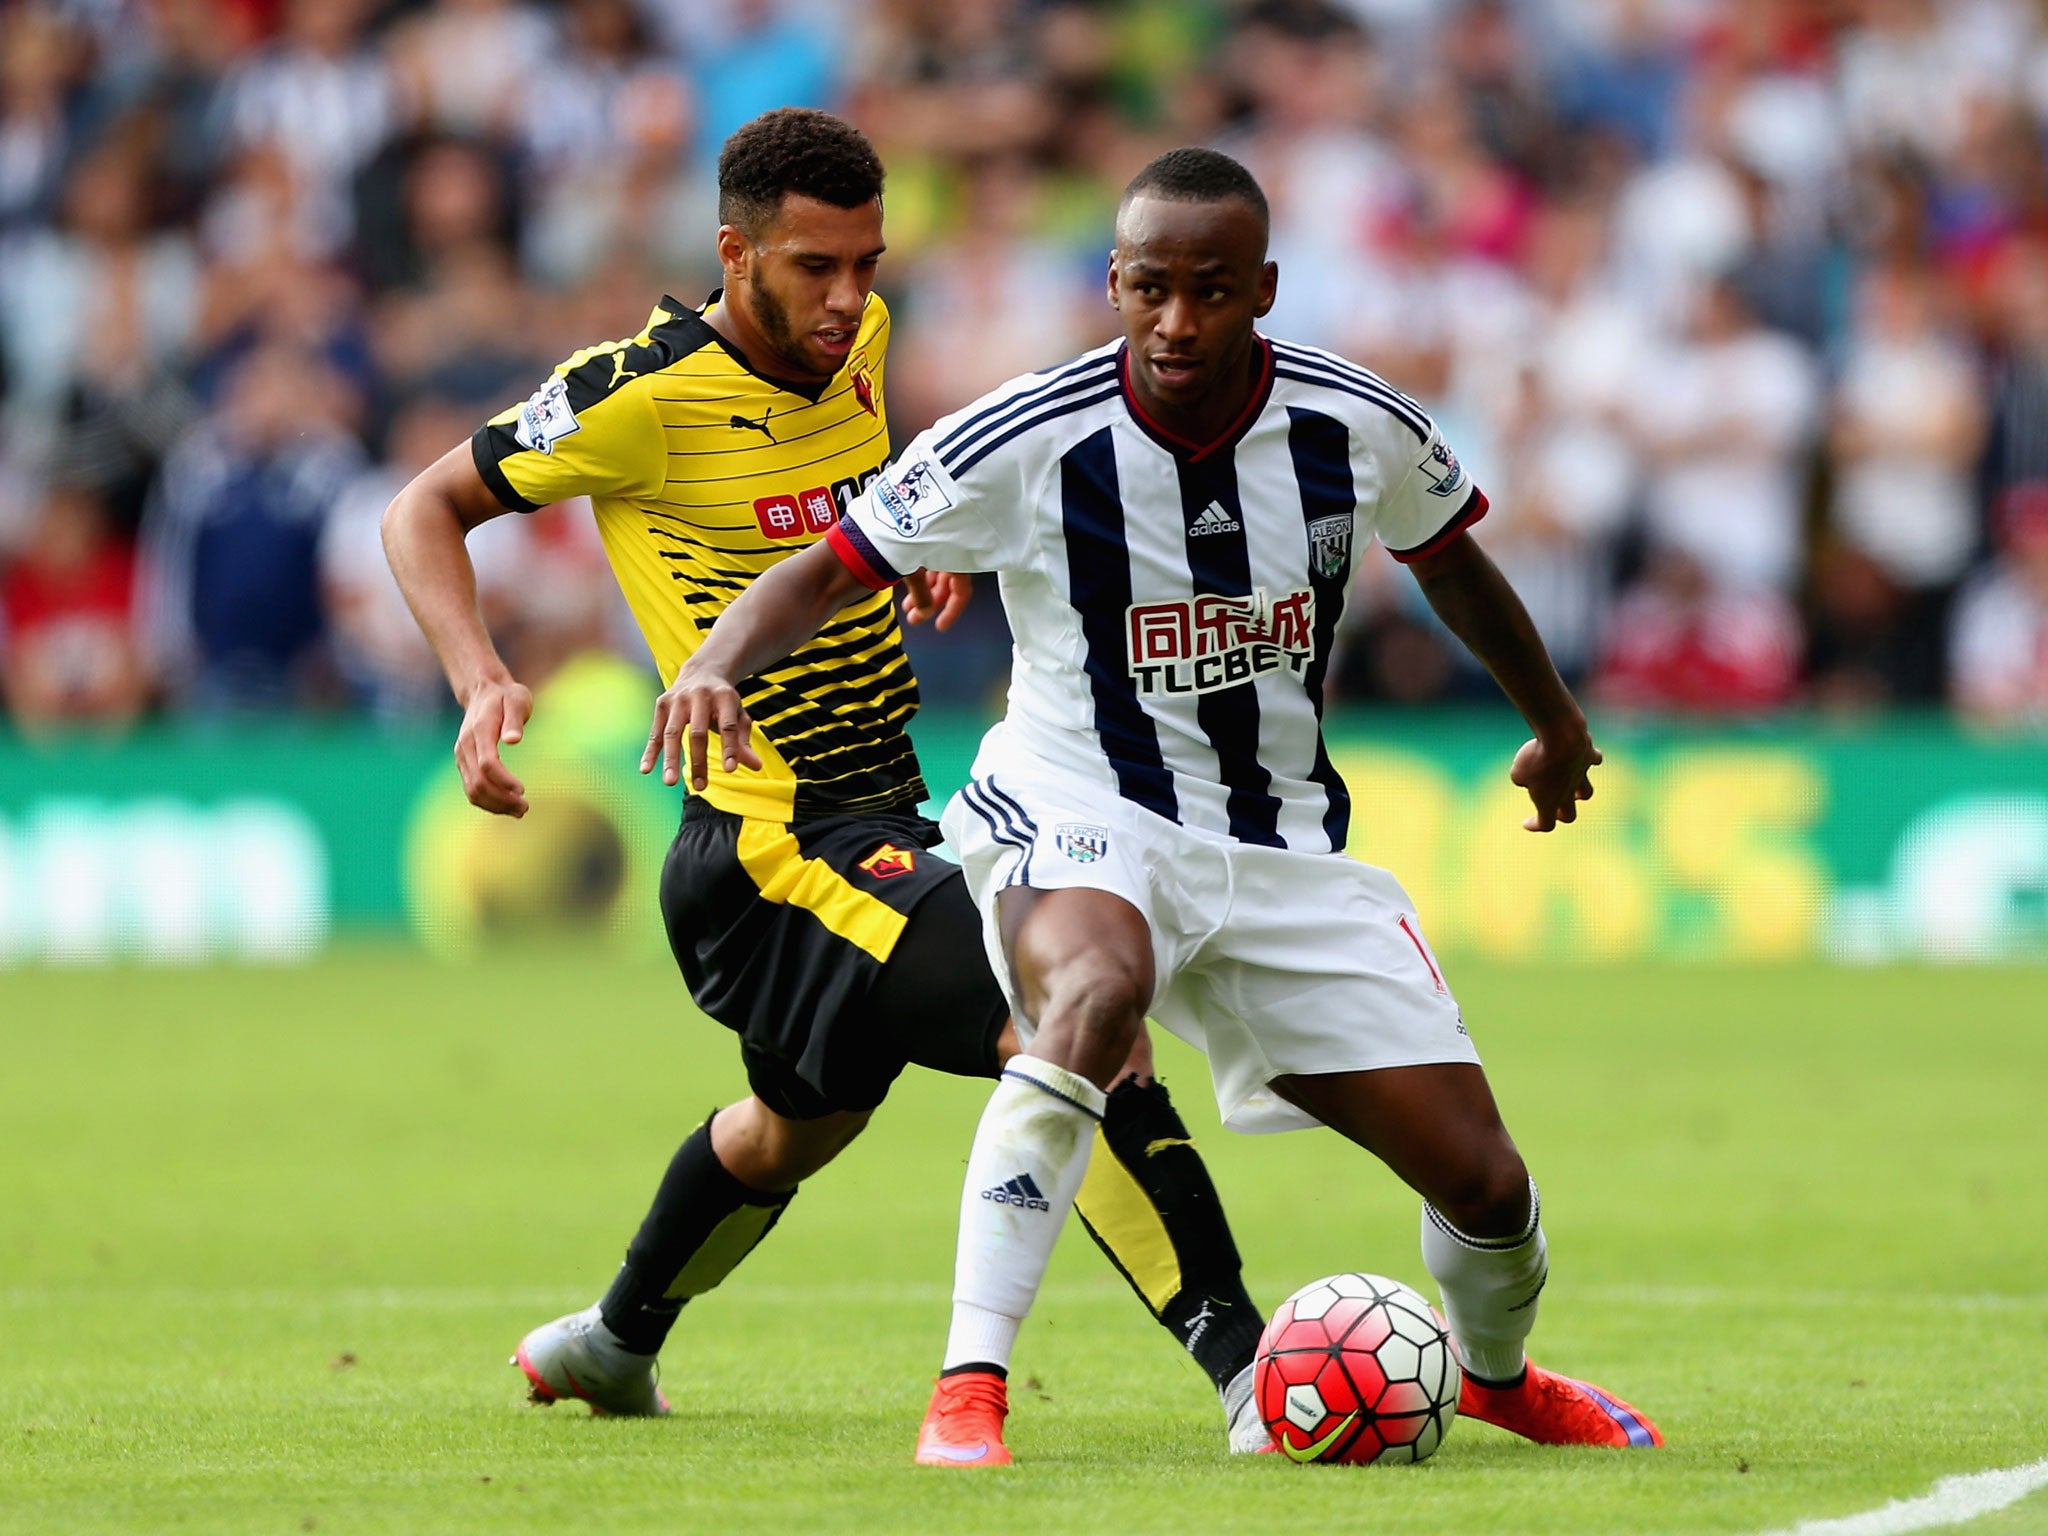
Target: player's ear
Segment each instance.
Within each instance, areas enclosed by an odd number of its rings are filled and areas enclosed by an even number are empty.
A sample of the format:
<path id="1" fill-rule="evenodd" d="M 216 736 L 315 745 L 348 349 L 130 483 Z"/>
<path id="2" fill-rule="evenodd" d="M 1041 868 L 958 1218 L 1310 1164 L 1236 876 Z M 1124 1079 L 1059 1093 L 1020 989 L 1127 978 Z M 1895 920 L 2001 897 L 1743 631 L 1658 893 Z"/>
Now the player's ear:
<path id="1" fill-rule="evenodd" d="M 1277 295 L 1278 267 L 1277 262 L 1268 260 L 1262 267 L 1256 288 L 1255 317 L 1261 318 L 1268 314 L 1274 305 Z"/>
<path id="2" fill-rule="evenodd" d="M 717 232 L 716 247 L 721 267 L 728 286 L 746 275 L 746 258 L 752 247 L 752 243 L 743 231 L 731 224 L 722 224 Z"/>
<path id="3" fill-rule="evenodd" d="M 1112 308 L 1120 309 L 1120 278 L 1118 256 L 1116 249 L 1112 248 L 1109 257 L 1107 269 L 1107 298 Z"/>

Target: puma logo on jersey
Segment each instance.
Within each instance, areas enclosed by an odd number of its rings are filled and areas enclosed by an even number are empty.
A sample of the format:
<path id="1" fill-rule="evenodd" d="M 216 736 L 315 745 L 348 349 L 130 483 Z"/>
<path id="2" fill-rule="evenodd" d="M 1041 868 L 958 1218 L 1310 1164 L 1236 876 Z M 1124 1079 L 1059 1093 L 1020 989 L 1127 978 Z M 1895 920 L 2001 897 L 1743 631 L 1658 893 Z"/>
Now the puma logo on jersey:
<path id="1" fill-rule="evenodd" d="M 626 368 L 626 353 L 622 350 L 613 354 L 613 373 L 607 387 L 615 388 L 627 378 L 638 376 L 638 370 Z"/>
<path id="2" fill-rule="evenodd" d="M 1229 514 L 1218 501 L 1212 501 L 1188 526 L 1188 536 L 1241 532 L 1242 528 L 1241 522 Z"/>
<path id="3" fill-rule="evenodd" d="M 771 444 L 777 441 L 768 425 L 768 420 L 772 413 L 772 406 L 758 422 L 737 413 L 731 414 L 730 425 L 737 430 L 743 428 L 757 432 L 766 437 Z"/>

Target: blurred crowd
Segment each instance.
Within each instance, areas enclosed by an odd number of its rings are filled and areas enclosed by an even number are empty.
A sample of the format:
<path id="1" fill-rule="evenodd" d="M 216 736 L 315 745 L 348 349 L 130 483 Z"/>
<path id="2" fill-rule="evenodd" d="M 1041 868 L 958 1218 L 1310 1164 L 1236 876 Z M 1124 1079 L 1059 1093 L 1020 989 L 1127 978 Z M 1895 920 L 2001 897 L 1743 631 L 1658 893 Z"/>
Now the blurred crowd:
<path id="1" fill-rule="evenodd" d="M 1241 156 L 1272 194 L 1282 294 L 1268 329 L 1352 355 L 1426 403 L 1494 505 L 1481 537 L 1524 594 L 1564 671 L 1605 707 L 1720 714 L 1946 705 L 1988 726 L 2048 729 L 2048 4 L 2035 0 L 568 0 L 13 0 L 0 6 L 0 705 L 17 729 L 118 728 L 151 712 L 356 711 L 393 723 L 439 719 L 447 692 L 383 567 L 376 522 L 395 488 L 584 343 L 634 333 L 662 293 L 697 302 L 715 285 L 713 164 L 724 135 L 762 109 L 795 102 L 841 110 L 873 136 L 890 171 L 884 293 L 898 317 L 889 400 L 897 440 L 981 390 L 1113 335 L 1101 289 L 1110 218 L 1121 182 L 1162 147 L 1204 141 Z M 574 503 L 492 523 L 474 536 L 484 608 L 514 667 L 532 680 L 592 645 L 637 655 L 585 512 Z M 1363 560 L 1332 677 L 1343 701 L 1482 697 L 1486 686 L 1389 561 Z M 1005 669 L 1000 614 L 983 602 L 965 631 L 917 647 L 928 698 L 982 702 Z"/>

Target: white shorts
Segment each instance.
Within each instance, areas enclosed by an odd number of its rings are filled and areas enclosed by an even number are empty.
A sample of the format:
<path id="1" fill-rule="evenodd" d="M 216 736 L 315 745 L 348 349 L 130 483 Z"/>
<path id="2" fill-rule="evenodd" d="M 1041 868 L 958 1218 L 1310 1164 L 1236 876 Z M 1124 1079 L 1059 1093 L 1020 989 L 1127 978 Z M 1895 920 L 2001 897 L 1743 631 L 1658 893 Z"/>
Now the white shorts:
<path id="1" fill-rule="evenodd" d="M 1136 906 L 1151 928 L 1157 984 L 1149 1016 L 1208 1055 L 1223 1122 L 1238 1132 L 1277 1132 L 1317 1124 L 1266 1087 L 1276 1077 L 1479 1060 L 1405 891 L 1389 873 L 1342 854 L 1300 852 L 1252 845 L 1181 826 L 1103 790 L 1028 768 L 1013 771 L 980 763 L 976 778 L 949 802 L 942 821 L 982 915 L 985 946 L 1026 1039 L 1031 1033 L 1010 978 L 996 919 L 996 896 L 1008 886 L 1107 890 Z"/>

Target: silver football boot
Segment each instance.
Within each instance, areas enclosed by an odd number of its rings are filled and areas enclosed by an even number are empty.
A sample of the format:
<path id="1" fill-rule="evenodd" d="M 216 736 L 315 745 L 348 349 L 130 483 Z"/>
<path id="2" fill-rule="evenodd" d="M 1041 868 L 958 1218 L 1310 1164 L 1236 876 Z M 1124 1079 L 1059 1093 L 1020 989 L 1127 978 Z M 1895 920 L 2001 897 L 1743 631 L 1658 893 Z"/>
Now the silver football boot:
<path id="1" fill-rule="evenodd" d="M 521 1341 L 511 1361 L 523 1371 L 530 1384 L 529 1399 L 536 1404 L 549 1405 L 566 1398 L 587 1401 L 594 1414 L 621 1416 L 665 1416 L 671 1408 L 657 1387 L 655 1356 L 629 1352 L 603 1323 L 597 1304 L 535 1328 Z"/>
<path id="2" fill-rule="evenodd" d="M 1229 1447 L 1232 1454 L 1249 1454 L 1274 1450 L 1273 1436 L 1259 1413 L 1253 1389 L 1254 1369 L 1248 1365 L 1219 1392 L 1226 1416 Z"/>

